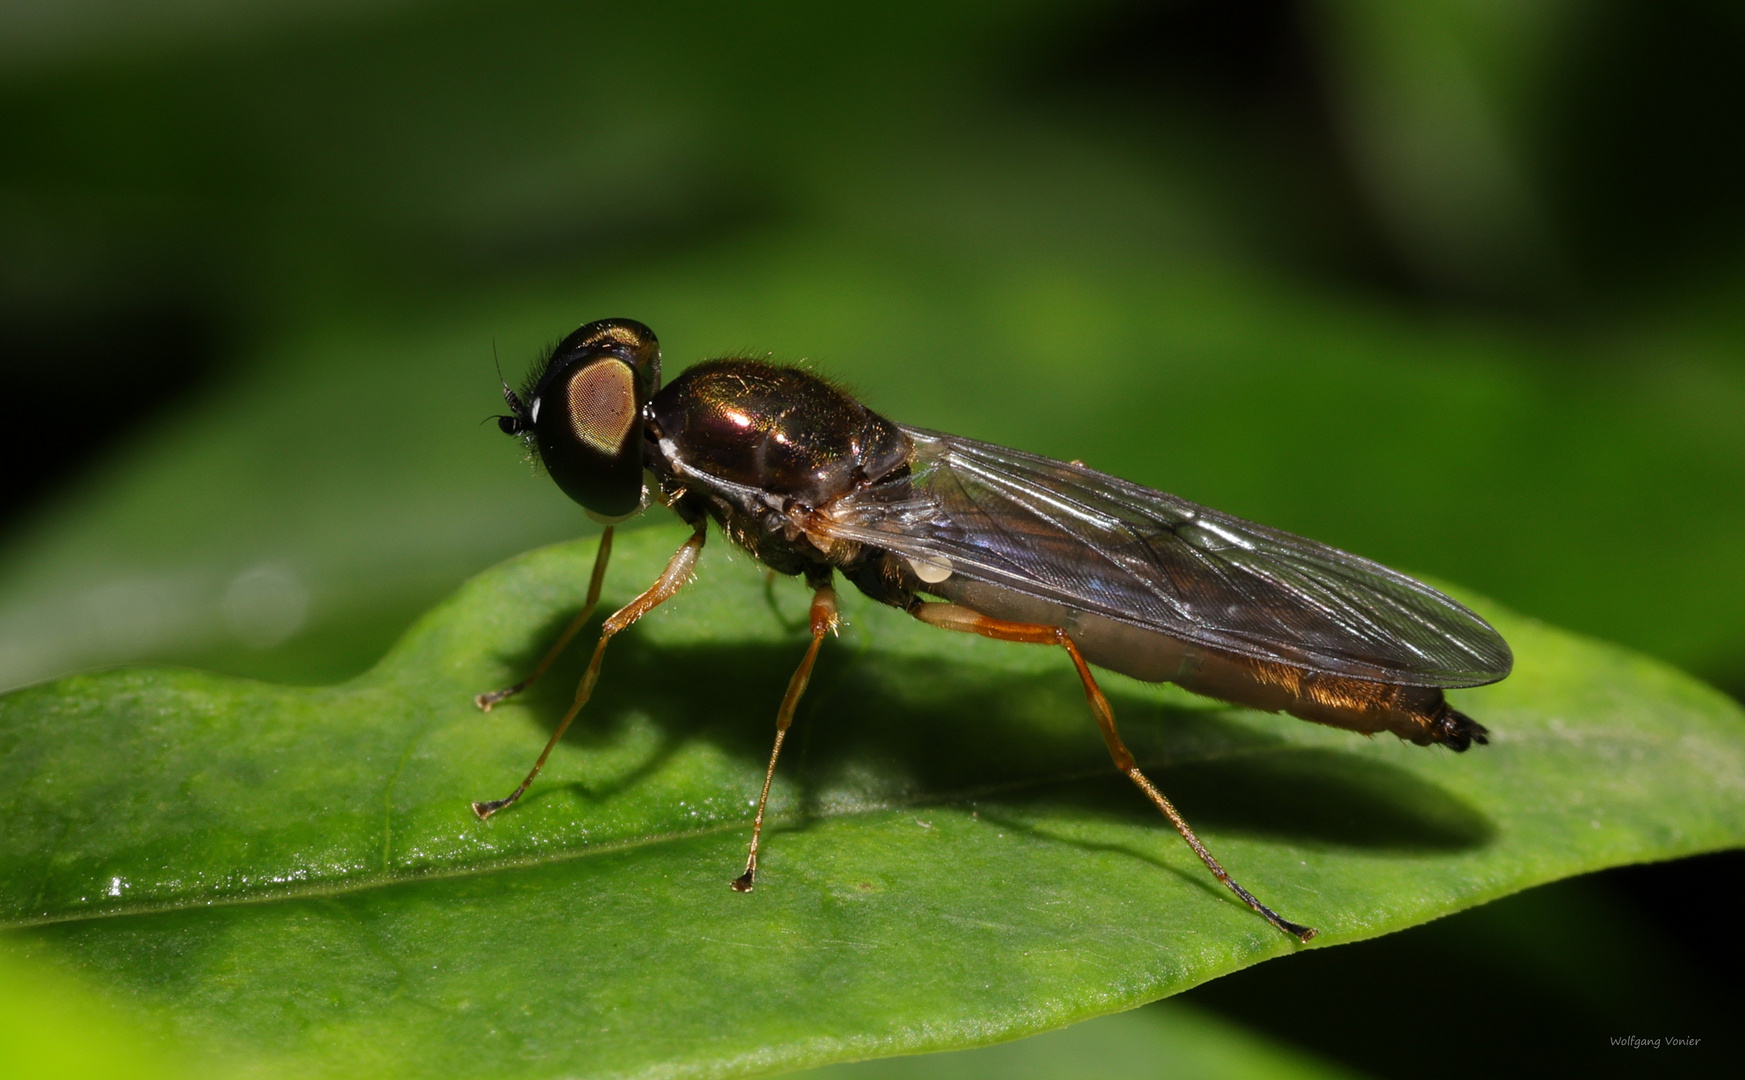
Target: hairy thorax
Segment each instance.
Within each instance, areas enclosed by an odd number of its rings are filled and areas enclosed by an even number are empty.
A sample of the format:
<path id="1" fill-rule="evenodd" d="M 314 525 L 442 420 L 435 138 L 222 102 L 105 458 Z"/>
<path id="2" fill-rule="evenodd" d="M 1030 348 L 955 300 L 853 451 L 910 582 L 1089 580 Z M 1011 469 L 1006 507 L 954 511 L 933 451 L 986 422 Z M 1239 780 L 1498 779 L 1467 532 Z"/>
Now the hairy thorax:
<path id="1" fill-rule="evenodd" d="M 648 454 L 658 462 L 666 500 L 682 513 L 705 513 L 719 523 L 728 538 L 777 571 L 793 575 L 835 566 L 850 574 L 873 555 L 855 544 L 829 540 L 808 527 L 815 514 L 844 496 L 906 467 L 913 449 L 901 429 L 826 381 L 804 370 L 743 359 L 711 361 L 691 368 L 657 394 L 649 408 Z"/>

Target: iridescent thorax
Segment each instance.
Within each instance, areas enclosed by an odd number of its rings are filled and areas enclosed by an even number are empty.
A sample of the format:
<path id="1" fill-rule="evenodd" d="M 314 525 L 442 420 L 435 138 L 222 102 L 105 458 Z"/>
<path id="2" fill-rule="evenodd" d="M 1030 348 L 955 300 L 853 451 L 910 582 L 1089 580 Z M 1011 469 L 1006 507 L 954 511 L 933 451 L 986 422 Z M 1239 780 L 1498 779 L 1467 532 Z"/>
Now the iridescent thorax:
<path id="1" fill-rule="evenodd" d="M 655 396 L 648 408 L 651 434 L 668 460 L 678 460 L 717 479 L 787 497 L 809 507 L 819 507 L 862 483 L 879 480 L 907 461 L 910 444 L 899 428 L 832 385 L 805 370 L 742 359 L 722 359 L 691 367 Z"/>

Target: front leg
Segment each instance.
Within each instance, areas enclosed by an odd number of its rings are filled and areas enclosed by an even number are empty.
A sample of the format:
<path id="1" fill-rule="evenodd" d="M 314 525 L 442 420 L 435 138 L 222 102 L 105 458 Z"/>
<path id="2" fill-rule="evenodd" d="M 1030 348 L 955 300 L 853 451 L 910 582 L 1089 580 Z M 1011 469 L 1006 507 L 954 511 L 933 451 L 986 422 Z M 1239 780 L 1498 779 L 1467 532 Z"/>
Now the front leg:
<path id="1" fill-rule="evenodd" d="M 574 700 L 526 777 L 514 791 L 504 798 L 471 804 L 476 816 L 482 820 L 518 800 L 535 778 L 577 714 L 589 699 L 598 678 L 607 644 L 613 636 L 627 628 L 649 611 L 675 594 L 692 579 L 694 568 L 706 538 L 706 524 L 699 520 L 692 536 L 675 552 L 657 581 L 641 594 L 606 620 L 589 665 L 578 687 Z"/>
<path id="2" fill-rule="evenodd" d="M 549 669 L 583 627 L 597 605 L 611 551 L 614 531 L 613 526 L 606 526 L 602 533 L 584 605 L 529 675 L 509 687 L 476 695 L 474 701 L 478 708 L 488 712 L 494 705 L 527 689 Z"/>

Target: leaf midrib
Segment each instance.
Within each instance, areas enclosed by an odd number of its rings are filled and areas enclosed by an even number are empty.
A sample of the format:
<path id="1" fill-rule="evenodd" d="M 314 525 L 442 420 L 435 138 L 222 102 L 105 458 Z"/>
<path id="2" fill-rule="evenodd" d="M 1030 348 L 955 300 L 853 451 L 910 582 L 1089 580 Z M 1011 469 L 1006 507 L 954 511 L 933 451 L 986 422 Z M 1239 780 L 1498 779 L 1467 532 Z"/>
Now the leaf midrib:
<path id="1" fill-rule="evenodd" d="M 205 908 L 229 907 L 344 896 L 406 884 L 451 880 L 553 865 L 749 829 L 750 818 L 701 827 L 591 844 L 560 851 L 487 860 L 459 866 L 348 877 L 340 880 L 239 895 L 200 897 L 109 908 L 103 910 L 0 920 L 0 931 Z M 1098 766 L 977 786 L 944 793 L 935 793 L 797 814 L 766 815 L 766 829 L 798 821 L 845 820 L 902 808 L 952 805 L 990 796 L 1119 776 L 1108 767 Z M 1301 750 L 1299 746 L 1287 742 L 1272 746 L 1231 748 L 1188 756 L 1172 756 L 1141 761 L 1148 769 L 1231 760 Z"/>

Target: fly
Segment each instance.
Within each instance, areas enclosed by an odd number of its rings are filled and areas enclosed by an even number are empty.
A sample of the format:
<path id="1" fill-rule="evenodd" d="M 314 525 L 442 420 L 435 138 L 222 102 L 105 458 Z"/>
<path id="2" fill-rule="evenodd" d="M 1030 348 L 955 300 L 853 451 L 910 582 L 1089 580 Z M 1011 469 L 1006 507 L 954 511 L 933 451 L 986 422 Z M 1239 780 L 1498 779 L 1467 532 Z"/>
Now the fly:
<path id="1" fill-rule="evenodd" d="M 931 626 L 1003 640 L 1061 647 L 1071 659 L 1114 763 L 1162 813 L 1215 877 L 1275 927 L 1306 942 L 1316 931 L 1280 917 L 1231 878 L 1125 747 L 1091 665 L 1252 708 L 1458 751 L 1486 742 L 1486 729 L 1448 704 L 1443 690 L 1498 682 L 1512 669 L 1511 649 L 1489 624 L 1453 599 L 1379 564 L 1086 468 L 952 435 L 894 424 L 811 372 L 750 359 L 717 359 L 696 365 L 662 387 L 658 341 L 642 323 L 617 319 L 586 324 L 560 343 L 518 394 L 506 385 L 502 432 L 522 437 L 562 490 L 605 525 L 584 607 L 526 680 L 474 699 L 485 710 L 531 685 L 579 632 L 598 600 L 615 524 L 643 511 L 651 495 L 694 528 L 653 585 L 607 619 L 572 703 L 526 778 L 506 797 L 472 805 L 481 820 L 519 799 L 594 689 L 608 642 L 688 582 L 713 518 L 728 538 L 776 572 L 804 578 L 812 591 L 809 645 L 784 694 L 738 892 L 752 890 L 771 777 L 822 642 L 838 625 L 835 577 Z"/>

